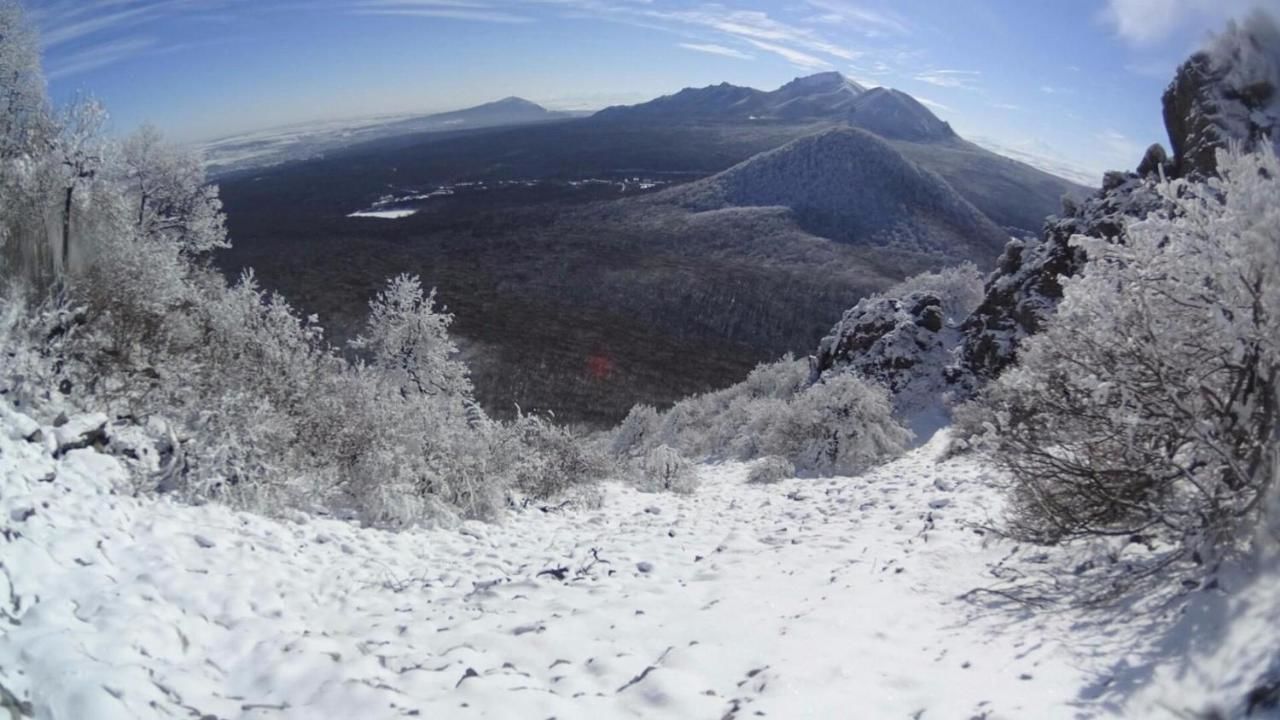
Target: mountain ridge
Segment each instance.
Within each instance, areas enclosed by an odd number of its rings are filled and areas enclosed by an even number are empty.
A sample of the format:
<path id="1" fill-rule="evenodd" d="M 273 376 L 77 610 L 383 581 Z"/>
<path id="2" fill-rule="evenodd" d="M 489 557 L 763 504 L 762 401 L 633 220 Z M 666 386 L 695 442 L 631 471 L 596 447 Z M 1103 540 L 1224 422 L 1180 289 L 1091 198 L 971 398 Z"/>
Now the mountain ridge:
<path id="1" fill-rule="evenodd" d="M 827 120 L 851 124 L 889 138 L 919 142 L 942 141 L 957 137 L 950 126 L 905 92 L 885 87 L 868 88 L 837 72 L 833 71 L 798 77 L 771 91 L 724 83 L 697 88 L 689 87 L 644 103 L 604 108 L 591 117 L 596 120 L 620 122 L 648 121 L 683 122 L 715 120 L 756 122 L 773 121 Z"/>

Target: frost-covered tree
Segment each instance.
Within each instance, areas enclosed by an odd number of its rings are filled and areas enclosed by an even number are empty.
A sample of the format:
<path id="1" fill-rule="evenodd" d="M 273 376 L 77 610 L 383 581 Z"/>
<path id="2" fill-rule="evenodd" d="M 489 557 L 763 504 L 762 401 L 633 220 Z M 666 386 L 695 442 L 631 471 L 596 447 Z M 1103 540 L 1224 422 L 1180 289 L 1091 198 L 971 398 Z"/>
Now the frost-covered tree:
<path id="1" fill-rule="evenodd" d="M 45 140 L 49 129 L 48 105 L 40 62 L 39 44 L 17 0 L 0 0 L 0 160 L 8 160 L 30 153 Z"/>
<path id="2" fill-rule="evenodd" d="M 122 146 L 119 170 L 128 193 L 131 216 L 140 234 L 152 238 L 163 238 L 184 253 L 195 256 L 228 246 L 224 221 L 217 187 L 207 182 L 201 161 L 194 153 L 165 142 L 160 132 L 152 126 L 146 125 L 126 139 Z"/>
<path id="3" fill-rule="evenodd" d="M 19 4 L 14 0 L 0 0 L 0 209 L 0 282 L 17 278 L 27 281 L 48 281 L 53 271 L 48 207 L 42 185 L 52 179 L 45 159 L 52 130 L 52 123 L 41 70 L 38 42 Z"/>
<path id="4" fill-rule="evenodd" d="M 471 387 L 466 367 L 455 359 L 458 349 L 447 333 L 454 316 L 435 310 L 435 290 L 424 293 L 419 278 L 403 274 L 393 279 L 370 304 L 371 310 L 366 331 L 351 344 L 369 353 L 374 364 L 399 377 L 402 393 L 413 392 L 424 395 L 471 395 Z"/>
<path id="5" fill-rule="evenodd" d="M 72 271 L 73 250 L 80 253 L 84 241 L 72 235 L 78 228 L 77 215 L 87 217 L 90 222 L 97 219 L 92 203 L 100 196 L 91 192 L 99 179 L 99 174 L 107 164 L 110 147 L 102 131 L 108 117 L 104 107 L 93 99 L 80 99 L 63 110 L 58 117 L 53 152 L 58 170 L 59 197 L 61 202 L 59 264 L 64 275 Z"/>
<path id="6" fill-rule="evenodd" d="M 1163 183 L 1158 190 L 1174 210 L 1129 223 L 1123 244 L 1077 236 L 1073 241 L 1089 255 L 1082 275 L 1065 281 L 1062 304 L 1044 332 L 1027 341 L 1020 363 L 987 388 L 980 412 L 969 417 L 970 426 L 986 423 L 996 460 L 1014 474 L 1010 523 L 1015 535 L 1047 543 L 1085 536 L 1137 536 L 1163 545 L 1173 556 L 1226 548 L 1261 514 L 1276 473 L 1278 392 L 1280 376 L 1280 162 L 1268 149 L 1253 154 L 1219 153 L 1219 176 L 1198 183 L 1184 180 Z"/>

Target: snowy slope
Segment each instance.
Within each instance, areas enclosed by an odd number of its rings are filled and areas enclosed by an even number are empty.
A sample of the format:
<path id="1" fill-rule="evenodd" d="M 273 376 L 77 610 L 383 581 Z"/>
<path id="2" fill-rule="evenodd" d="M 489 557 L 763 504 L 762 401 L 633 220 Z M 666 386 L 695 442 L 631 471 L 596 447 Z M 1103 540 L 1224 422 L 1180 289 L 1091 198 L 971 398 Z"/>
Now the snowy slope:
<path id="1" fill-rule="evenodd" d="M 1212 614 L 1186 614 L 1171 636 L 1124 616 L 1107 623 L 1073 613 L 1026 614 L 960 598 L 992 580 L 989 569 L 1050 562 L 1040 551 L 1017 547 L 971 527 L 999 511 L 994 472 L 972 459 L 934 460 L 946 437 L 862 477 L 746 486 L 747 465 L 704 467 L 703 485 L 694 496 L 650 495 L 607 483 L 603 506 L 513 511 L 503 524 L 394 534 L 324 519 L 271 520 L 214 506 L 192 507 L 126 496 L 126 475 L 115 459 L 84 448 L 55 460 L 46 441 L 30 443 L 31 422 L 0 412 L 0 605 L 13 621 L 0 624 L 0 706 L 39 718 L 584 718 L 993 718 L 1162 717 L 1172 708 L 1203 707 L 1207 686 L 1236 703 L 1276 649 L 1261 638 L 1280 621 L 1280 575 L 1192 595 L 1188 608 L 1211 608 Z"/>

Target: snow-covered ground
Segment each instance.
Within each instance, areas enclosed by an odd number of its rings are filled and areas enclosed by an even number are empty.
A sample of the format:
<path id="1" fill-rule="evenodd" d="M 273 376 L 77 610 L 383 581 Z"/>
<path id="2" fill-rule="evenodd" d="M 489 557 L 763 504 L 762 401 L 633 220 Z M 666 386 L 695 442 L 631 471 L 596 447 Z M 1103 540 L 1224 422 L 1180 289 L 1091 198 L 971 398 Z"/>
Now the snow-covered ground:
<path id="1" fill-rule="evenodd" d="M 36 425 L 7 410 L 0 412 L 0 524 L 0 707 L 39 718 L 537 718 L 987 718 L 1172 717 L 1218 699 L 1237 706 L 1276 652 L 1280 613 L 1280 574 L 1269 571 L 1178 596 L 1168 613 L 1103 618 L 1070 611 L 1031 613 L 960 596 L 993 582 L 990 567 L 1051 562 L 1040 549 L 1018 546 L 975 528 L 1000 512 L 993 471 L 973 459 L 936 460 L 946 432 L 914 453 L 859 477 L 747 485 L 745 465 L 706 466 L 695 495 L 647 494 L 607 482 L 603 504 L 513 510 L 503 524 L 390 533 L 328 519 L 272 520 L 215 506 L 191 507 L 126 494 L 126 475 L 115 459 L 87 448 L 53 458 L 54 432 L 28 442 Z"/>
<path id="2" fill-rule="evenodd" d="M 399 219 L 413 215 L 419 212 L 415 209 L 394 209 L 392 210 L 369 210 L 353 212 L 347 215 L 350 217 L 358 217 L 388 219 Z"/>

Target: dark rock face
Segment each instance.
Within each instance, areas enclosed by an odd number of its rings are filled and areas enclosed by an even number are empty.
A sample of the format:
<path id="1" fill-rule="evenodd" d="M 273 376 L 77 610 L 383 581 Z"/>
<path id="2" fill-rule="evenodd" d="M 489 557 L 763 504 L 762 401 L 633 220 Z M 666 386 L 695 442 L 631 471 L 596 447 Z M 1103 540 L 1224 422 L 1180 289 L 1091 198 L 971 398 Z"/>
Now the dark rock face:
<path id="1" fill-rule="evenodd" d="M 1192 171 L 1211 172 L 1216 165 L 1214 157 L 1217 146 L 1215 139 L 1216 132 L 1211 119 L 1216 112 L 1216 108 L 1207 90 L 1211 84 L 1208 55 L 1200 53 L 1184 62 L 1162 96 L 1164 121 L 1174 155 L 1174 170 L 1176 175 L 1185 175 Z"/>
<path id="2" fill-rule="evenodd" d="M 1163 175 L 1168 178 L 1174 170 L 1165 150 L 1158 142 L 1148 147 L 1137 169 L 1137 174 L 1142 177 Z"/>
<path id="3" fill-rule="evenodd" d="M 1144 216 L 1162 204 L 1155 192 L 1155 178 L 1129 173 L 1108 173 L 1102 190 L 1078 204 L 1068 204 L 1062 217 L 1049 217 L 1042 238 L 1028 241 L 1014 240 L 1007 245 L 987 283 L 983 302 L 962 325 L 958 362 L 948 373 L 952 382 L 971 389 L 996 376 L 1016 360 L 1018 344 L 1026 337 L 1039 331 L 1055 310 L 1063 295 L 1062 279 L 1076 274 L 1084 264 L 1085 255 L 1069 243 L 1073 236 L 1080 235 L 1119 240 L 1128 219 Z"/>
<path id="4" fill-rule="evenodd" d="M 1272 143 L 1280 141 L 1280 32 L 1271 18 L 1259 11 L 1240 24 L 1233 23 L 1204 50 L 1195 54 L 1182 64 L 1163 95 L 1163 114 L 1173 153 L 1174 176 L 1211 175 L 1216 171 L 1216 151 L 1234 140 L 1251 150 L 1269 136 Z"/>
<path id="5" fill-rule="evenodd" d="M 936 355 L 942 351 L 944 343 L 941 335 L 944 325 L 942 301 L 936 294 L 916 292 L 901 298 L 875 297 L 865 299 L 849 310 L 820 343 L 816 355 L 811 358 L 811 380 L 816 382 L 825 373 L 834 369 L 847 369 L 880 382 L 896 394 L 919 376 L 921 367 L 937 361 Z"/>

